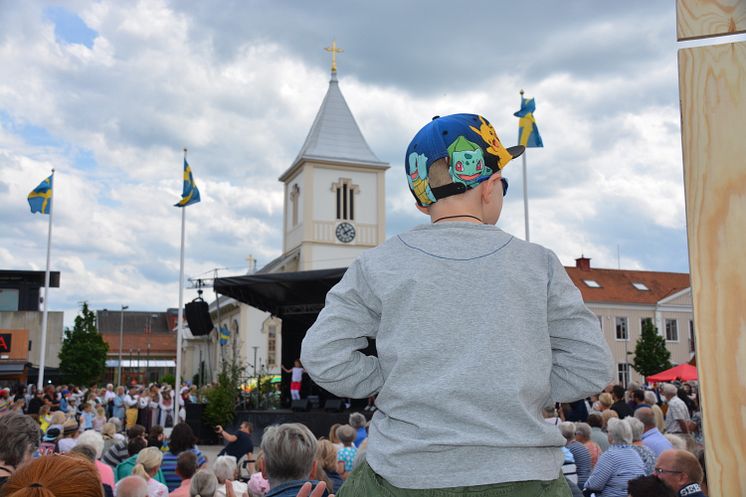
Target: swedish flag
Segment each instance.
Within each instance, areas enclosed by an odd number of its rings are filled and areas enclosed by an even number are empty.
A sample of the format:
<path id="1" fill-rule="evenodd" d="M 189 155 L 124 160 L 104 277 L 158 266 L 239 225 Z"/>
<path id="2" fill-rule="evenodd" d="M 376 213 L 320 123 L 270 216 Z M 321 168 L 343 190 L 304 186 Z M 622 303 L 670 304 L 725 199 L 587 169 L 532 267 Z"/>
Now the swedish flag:
<path id="1" fill-rule="evenodd" d="M 229 329 L 225 326 L 224 325 L 219 327 L 219 341 L 220 345 L 226 345 L 231 337 Z"/>
<path id="2" fill-rule="evenodd" d="M 538 130 L 533 114 L 535 110 L 535 102 L 534 98 L 527 99 L 521 96 L 521 108 L 513 115 L 520 118 L 519 123 L 519 129 L 518 144 L 527 147 L 543 147 L 543 142 Z"/>
<path id="3" fill-rule="evenodd" d="M 182 199 L 176 204 L 173 206 L 180 207 L 185 207 L 192 204 L 200 202 L 200 194 L 198 188 L 194 182 L 191 169 L 185 158 L 184 160 L 183 187 Z"/>
<path id="4" fill-rule="evenodd" d="M 53 191 L 53 175 L 51 175 L 44 180 L 33 190 L 29 193 L 27 197 L 32 213 L 50 214 Z"/>

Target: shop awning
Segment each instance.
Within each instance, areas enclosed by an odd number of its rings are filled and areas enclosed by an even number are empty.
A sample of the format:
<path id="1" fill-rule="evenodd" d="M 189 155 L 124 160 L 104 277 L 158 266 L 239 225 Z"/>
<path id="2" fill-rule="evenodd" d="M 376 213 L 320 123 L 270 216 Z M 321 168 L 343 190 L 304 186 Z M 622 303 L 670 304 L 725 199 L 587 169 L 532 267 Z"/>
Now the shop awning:
<path id="1" fill-rule="evenodd" d="M 153 359 L 149 361 L 145 359 L 138 360 L 122 360 L 122 368 L 141 368 L 154 367 L 152 368 L 160 367 L 175 368 L 176 366 L 175 360 Z M 119 367 L 119 361 L 116 359 L 106 360 L 106 367 L 110 367 L 114 368 Z"/>

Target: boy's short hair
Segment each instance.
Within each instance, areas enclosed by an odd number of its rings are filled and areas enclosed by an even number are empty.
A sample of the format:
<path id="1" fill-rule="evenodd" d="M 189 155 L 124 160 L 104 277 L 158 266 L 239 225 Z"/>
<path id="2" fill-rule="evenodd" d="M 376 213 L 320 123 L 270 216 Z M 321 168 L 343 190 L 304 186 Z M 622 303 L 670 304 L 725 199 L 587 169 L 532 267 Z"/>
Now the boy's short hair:
<path id="1" fill-rule="evenodd" d="M 501 143 L 493 127 L 484 117 L 473 114 L 454 114 L 445 117 L 436 116 L 417 133 L 407 148 L 405 159 L 405 170 L 410 189 L 419 205 L 428 206 L 443 198 L 462 193 L 477 186 L 495 173 L 503 169 L 509 161 L 521 155 L 526 148 L 520 145 L 506 149 Z M 438 164 L 441 159 L 446 167 L 447 177 L 440 170 L 443 166 L 437 166 L 434 178 L 433 165 Z"/>
<path id="2" fill-rule="evenodd" d="M 355 439 L 357 434 L 355 429 L 349 425 L 342 425 L 337 428 L 337 436 L 343 444 L 347 444 L 352 443 Z"/>

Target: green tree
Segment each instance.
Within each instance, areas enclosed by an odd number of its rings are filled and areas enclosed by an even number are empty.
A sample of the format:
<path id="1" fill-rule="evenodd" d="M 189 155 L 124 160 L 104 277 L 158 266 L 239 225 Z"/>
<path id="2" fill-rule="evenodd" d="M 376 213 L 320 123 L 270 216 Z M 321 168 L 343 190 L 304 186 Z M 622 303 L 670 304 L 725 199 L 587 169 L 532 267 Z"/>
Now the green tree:
<path id="1" fill-rule="evenodd" d="M 75 319 L 73 330 L 66 328 L 60 355 L 60 369 L 68 382 L 78 385 L 90 385 L 100 380 L 105 370 L 105 363 L 109 346 L 98 332 L 96 325 L 96 319 L 93 311 L 89 310 L 87 302 L 83 302 L 81 312 Z"/>
<path id="2" fill-rule="evenodd" d="M 642 324 L 642 331 L 640 336 L 636 343 L 634 354 L 635 356 L 631 366 L 642 375 L 646 377 L 663 371 L 672 367 L 670 360 L 671 353 L 666 347 L 666 343 L 664 338 L 658 334 L 658 330 L 653 324 L 652 319 L 645 319 Z"/>

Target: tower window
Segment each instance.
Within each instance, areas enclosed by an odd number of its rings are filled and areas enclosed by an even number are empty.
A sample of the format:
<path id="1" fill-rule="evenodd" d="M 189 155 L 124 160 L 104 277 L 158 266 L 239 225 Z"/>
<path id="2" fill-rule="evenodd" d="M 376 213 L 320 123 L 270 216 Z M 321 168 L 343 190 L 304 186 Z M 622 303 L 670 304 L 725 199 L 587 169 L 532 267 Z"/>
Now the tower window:
<path id="1" fill-rule="evenodd" d="M 290 199 L 292 206 L 292 226 L 297 226 L 298 222 L 299 201 L 300 189 L 297 183 L 293 185 L 290 194 Z"/>
<path id="2" fill-rule="evenodd" d="M 348 178 L 340 178 L 338 182 L 332 184 L 331 191 L 335 193 L 336 199 L 336 218 L 339 220 L 354 220 L 354 198 L 355 194 L 359 193 L 359 186 L 352 184 L 352 180 Z"/>

